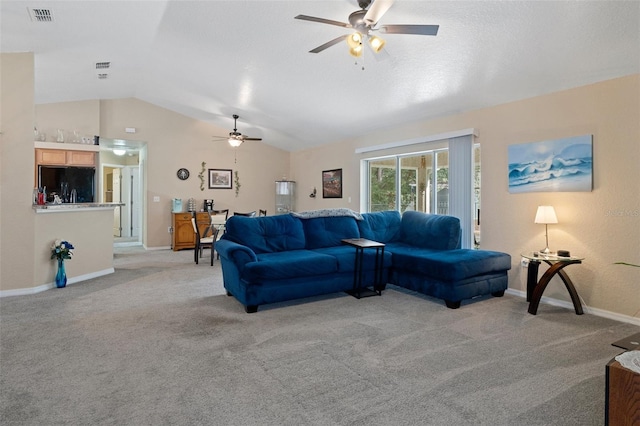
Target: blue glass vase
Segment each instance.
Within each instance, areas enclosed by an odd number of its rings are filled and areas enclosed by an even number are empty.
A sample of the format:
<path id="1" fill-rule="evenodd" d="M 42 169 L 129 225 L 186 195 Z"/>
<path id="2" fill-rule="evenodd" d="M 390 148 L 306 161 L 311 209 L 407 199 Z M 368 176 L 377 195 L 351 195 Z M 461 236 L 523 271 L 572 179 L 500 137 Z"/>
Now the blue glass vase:
<path id="1" fill-rule="evenodd" d="M 63 288 L 65 287 L 67 282 L 67 278 L 65 269 L 64 260 L 62 259 L 58 259 L 58 268 L 55 279 L 56 287 L 59 288 Z"/>

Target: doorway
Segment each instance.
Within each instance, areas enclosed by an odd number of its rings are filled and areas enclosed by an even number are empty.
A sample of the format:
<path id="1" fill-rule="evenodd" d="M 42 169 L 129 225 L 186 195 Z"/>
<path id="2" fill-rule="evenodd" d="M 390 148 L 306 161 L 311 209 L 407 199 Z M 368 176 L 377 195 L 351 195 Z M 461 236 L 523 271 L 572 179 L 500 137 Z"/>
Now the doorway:
<path id="1" fill-rule="evenodd" d="M 143 196 L 144 180 L 141 163 L 141 154 L 146 148 L 146 143 L 140 142 L 101 138 L 100 143 L 100 197 L 101 201 L 106 203 L 113 202 L 123 204 L 114 208 L 113 229 L 114 246 L 134 246 L 143 244 L 143 223 L 144 207 Z"/>

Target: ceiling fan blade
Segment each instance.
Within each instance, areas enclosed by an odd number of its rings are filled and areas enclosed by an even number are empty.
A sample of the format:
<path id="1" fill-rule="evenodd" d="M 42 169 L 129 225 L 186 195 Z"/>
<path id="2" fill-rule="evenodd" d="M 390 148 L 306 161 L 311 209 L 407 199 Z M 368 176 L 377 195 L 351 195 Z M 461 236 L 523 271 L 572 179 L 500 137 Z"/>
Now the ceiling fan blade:
<path id="1" fill-rule="evenodd" d="M 348 36 L 349 35 L 344 35 L 336 38 L 316 48 L 309 51 L 309 53 L 318 53 L 328 48 L 345 40 Z"/>
<path id="2" fill-rule="evenodd" d="M 244 141 L 262 141 L 262 138 L 257 138 L 245 137 L 241 139 Z"/>
<path id="3" fill-rule="evenodd" d="M 349 24 L 337 21 L 321 18 L 305 15 L 298 15 L 293 18 L 296 19 L 305 20 L 315 22 L 344 27 L 349 28 L 352 26 Z"/>
<path id="4" fill-rule="evenodd" d="M 427 35 L 436 36 L 440 25 L 384 25 L 379 28 L 380 33 L 393 34 L 404 34 Z"/>
<path id="5" fill-rule="evenodd" d="M 370 6 L 368 10 L 363 19 L 367 24 L 371 25 L 375 25 L 382 17 L 394 3 L 394 0 L 375 0 Z"/>

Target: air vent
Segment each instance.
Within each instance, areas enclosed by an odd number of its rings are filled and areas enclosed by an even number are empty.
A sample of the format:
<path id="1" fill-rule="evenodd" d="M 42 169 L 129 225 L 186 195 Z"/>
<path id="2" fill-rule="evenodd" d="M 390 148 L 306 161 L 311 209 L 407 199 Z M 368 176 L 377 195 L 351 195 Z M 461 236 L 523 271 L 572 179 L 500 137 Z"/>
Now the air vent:
<path id="1" fill-rule="evenodd" d="M 47 9 L 34 8 L 32 9 L 28 9 L 32 21 L 37 22 L 53 22 L 53 18 L 51 10 Z"/>
<path id="2" fill-rule="evenodd" d="M 107 79 L 108 75 L 109 74 L 104 73 L 100 73 L 96 76 L 98 76 L 98 79 Z"/>
<path id="3" fill-rule="evenodd" d="M 110 68 L 110 62 L 97 62 L 95 65 L 96 69 L 106 69 Z"/>

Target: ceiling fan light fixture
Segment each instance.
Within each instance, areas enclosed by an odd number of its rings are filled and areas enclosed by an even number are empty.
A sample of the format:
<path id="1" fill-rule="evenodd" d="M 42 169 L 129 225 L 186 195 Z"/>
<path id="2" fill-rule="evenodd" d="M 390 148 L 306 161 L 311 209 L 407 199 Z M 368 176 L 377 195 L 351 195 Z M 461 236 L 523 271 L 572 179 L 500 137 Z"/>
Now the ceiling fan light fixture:
<path id="1" fill-rule="evenodd" d="M 243 142 L 241 139 L 231 138 L 230 139 L 229 137 L 228 142 L 232 147 L 236 148 L 240 146 Z"/>
<path id="2" fill-rule="evenodd" d="M 354 32 L 347 37 L 346 41 L 350 48 L 355 49 L 362 44 L 362 40 L 363 38 L 362 34 L 358 32 Z"/>
<path id="3" fill-rule="evenodd" d="M 379 53 L 383 48 L 385 44 L 385 40 L 377 36 L 371 36 L 369 39 L 369 43 L 372 49 L 375 53 Z"/>
<path id="4" fill-rule="evenodd" d="M 362 45 L 358 45 L 360 46 L 350 48 L 349 53 L 356 58 L 362 56 L 363 50 L 363 49 Z"/>

